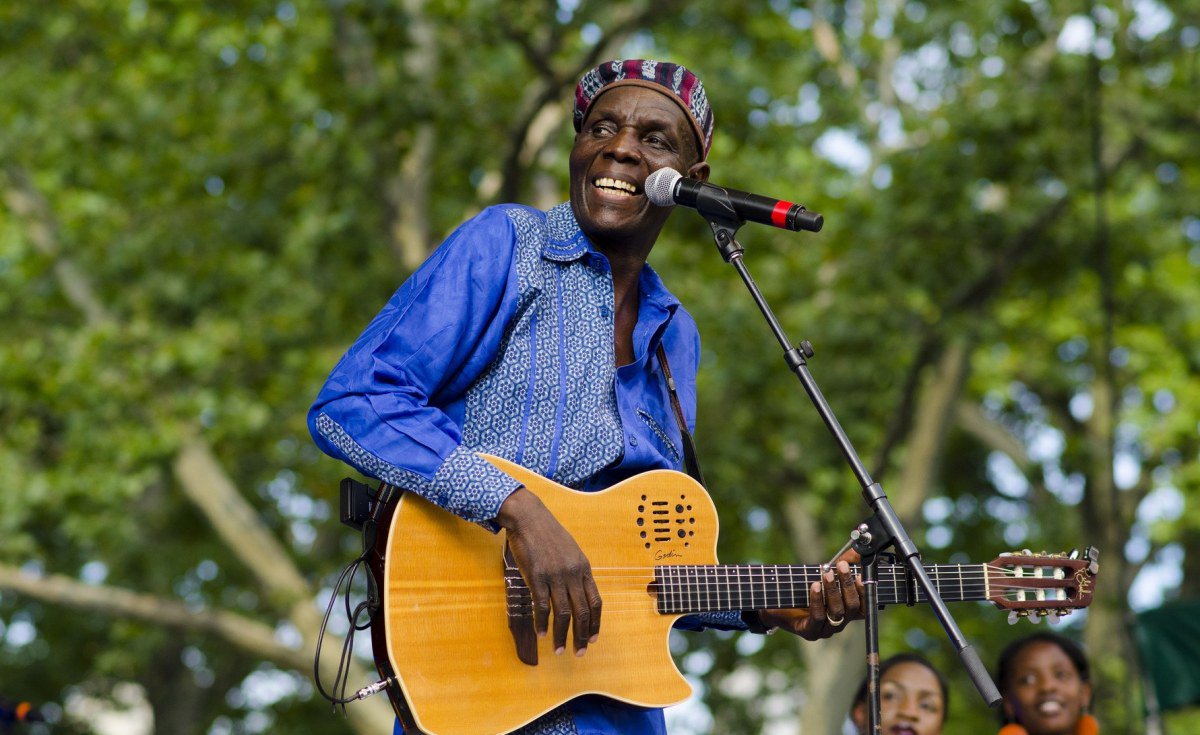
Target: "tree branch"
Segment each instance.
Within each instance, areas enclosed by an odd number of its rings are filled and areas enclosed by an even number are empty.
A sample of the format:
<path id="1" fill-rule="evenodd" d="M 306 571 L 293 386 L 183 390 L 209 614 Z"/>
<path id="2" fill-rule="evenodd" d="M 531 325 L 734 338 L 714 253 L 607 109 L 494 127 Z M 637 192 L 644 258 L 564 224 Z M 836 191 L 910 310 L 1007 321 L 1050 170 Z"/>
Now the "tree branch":
<path id="1" fill-rule="evenodd" d="M 112 322 L 114 318 L 96 295 L 89 281 L 72 260 L 63 254 L 60 239 L 60 231 L 45 198 L 36 188 L 23 168 L 13 165 L 5 168 L 9 183 L 4 192 L 4 200 L 13 213 L 27 222 L 27 230 L 30 240 L 41 254 L 54 261 L 54 274 L 67 300 L 82 313 L 87 323 L 94 326 Z"/>
<path id="2" fill-rule="evenodd" d="M 986 272 L 972 282 L 968 283 L 948 300 L 947 306 L 942 310 L 941 314 L 954 314 L 961 311 L 980 308 L 1007 282 L 1007 278 L 1026 253 L 1033 251 L 1042 240 L 1042 232 L 1066 212 L 1071 202 L 1072 194 L 1069 190 L 1045 207 L 1031 223 L 1024 228 L 1001 249 Z M 1110 176 L 1139 153 L 1143 145 L 1140 139 L 1135 138 L 1106 169 L 1106 175 Z"/>
<path id="3" fill-rule="evenodd" d="M 926 328 L 913 361 L 908 368 L 901 393 L 901 400 L 889 423 L 885 436 L 876 451 L 872 463 L 872 476 L 880 476 L 885 472 L 890 461 L 891 454 L 902 440 L 910 424 L 920 386 L 920 377 L 928 364 L 934 360 L 942 344 L 932 329 Z"/>
<path id="4" fill-rule="evenodd" d="M 12 566 L 0 564 L 0 588 L 40 601 L 81 610 L 87 610 L 118 618 L 123 617 L 182 630 L 213 634 L 241 649 L 286 668 L 302 670 L 311 664 L 311 651 L 288 648 L 277 641 L 273 628 L 243 615 L 223 610 L 205 609 L 195 610 L 178 601 L 116 587 L 100 585 L 87 585 L 64 575 L 31 576 Z"/>
<path id="5" fill-rule="evenodd" d="M 417 121 L 407 151 L 401 161 L 399 171 L 386 182 L 384 189 L 392 214 L 389 230 L 392 246 L 402 265 L 409 271 L 415 270 L 425 259 L 433 246 L 429 213 L 429 192 L 436 144 L 436 128 L 428 118 Z M 413 79 L 427 79 L 433 76 L 436 69 L 438 48 L 434 28 L 424 12 L 424 0 L 405 0 L 403 6 L 409 18 L 407 29 L 412 45 L 404 57 L 405 70 Z"/>
<path id="6" fill-rule="evenodd" d="M 894 505 L 898 515 L 909 522 L 915 517 L 928 494 L 941 459 L 945 436 L 952 419 L 953 409 L 961 392 L 968 369 L 969 347 L 963 340 L 955 340 L 944 350 L 933 373 L 926 382 L 922 397 L 916 411 L 914 424 L 907 441 L 908 450 L 895 494 Z"/>

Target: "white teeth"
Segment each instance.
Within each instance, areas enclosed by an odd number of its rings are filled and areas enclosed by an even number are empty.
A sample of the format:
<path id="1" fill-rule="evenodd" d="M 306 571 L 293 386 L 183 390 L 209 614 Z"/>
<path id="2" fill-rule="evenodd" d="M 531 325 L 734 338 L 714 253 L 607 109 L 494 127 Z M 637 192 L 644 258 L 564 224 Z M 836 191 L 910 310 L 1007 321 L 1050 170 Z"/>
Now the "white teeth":
<path id="1" fill-rule="evenodd" d="M 613 190 L 631 195 L 636 193 L 636 188 L 633 184 L 607 177 L 601 177 L 594 182 L 594 186 L 609 190 Z"/>
<path id="2" fill-rule="evenodd" d="M 1056 701 L 1047 701 L 1040 704 L 1038 707 L 1039 712 L 1045 715 L 1052 715 L 1057 714 L 1063 710 L 1062 704 Z"/>

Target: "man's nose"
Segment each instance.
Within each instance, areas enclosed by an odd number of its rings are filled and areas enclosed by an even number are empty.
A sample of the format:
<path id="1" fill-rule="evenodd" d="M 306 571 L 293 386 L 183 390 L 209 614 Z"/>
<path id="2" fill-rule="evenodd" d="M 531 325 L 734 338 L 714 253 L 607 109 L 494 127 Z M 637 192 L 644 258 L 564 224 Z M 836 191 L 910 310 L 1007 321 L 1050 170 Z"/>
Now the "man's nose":
<path id="1" fill-rule="evenodd" d="M 618 160 L 637 160 L 640 156 L 636 131 L 624 127 L 618 129 L 606 146 L 606 154 Z"/>

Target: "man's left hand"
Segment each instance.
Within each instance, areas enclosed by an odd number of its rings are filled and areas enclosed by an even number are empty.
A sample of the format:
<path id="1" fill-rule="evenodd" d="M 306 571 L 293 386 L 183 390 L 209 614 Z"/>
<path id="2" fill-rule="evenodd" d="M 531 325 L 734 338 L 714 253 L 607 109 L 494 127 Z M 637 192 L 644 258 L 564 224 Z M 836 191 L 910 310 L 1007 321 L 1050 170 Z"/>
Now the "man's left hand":
<path id="1" fill-rule="evenodd" d="M 809 607 L 805 609 L 766 609 L 758 611 L 761 621 L 768 626 L 775 626 L 793 633 L 807 640 L 815 640 L 827 638 L 844 629 L 849 621 L 864 618 L 865 591 L 860 577 L 852 573 L 846 556 L 842 556 L 836 564 L 822 575 L 822 581 L 811 585 L 809 592 Z"/>

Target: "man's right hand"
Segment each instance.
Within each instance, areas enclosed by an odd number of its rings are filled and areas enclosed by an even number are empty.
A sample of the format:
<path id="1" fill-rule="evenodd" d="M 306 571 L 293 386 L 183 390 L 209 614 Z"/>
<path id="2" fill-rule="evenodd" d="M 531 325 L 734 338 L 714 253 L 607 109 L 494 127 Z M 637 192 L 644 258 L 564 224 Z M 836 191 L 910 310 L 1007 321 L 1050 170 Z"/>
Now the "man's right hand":
<path id="1" fill-rule="evenodd" d="M 555 518 L 536 495 L 523 487 L 511 494 L 502 505 L 496 520 L 507 532 L 508 545 L 531 593 L 534 613 L 531 630 L 528 617 L 510 616 L 510 625 L 519 658 L 524 664 L 537 665 L 537 638 L 547 634 L 552 616 L 555 651 L 559 655 L 565 651 L 568 628 L 573 629 L 573 645 L 576 656 L 583 656 L 589 643 L 595 642 L 599 633 L 602 603 L 588 560 L 571 535 Z"/>

